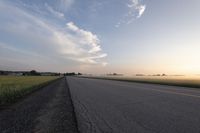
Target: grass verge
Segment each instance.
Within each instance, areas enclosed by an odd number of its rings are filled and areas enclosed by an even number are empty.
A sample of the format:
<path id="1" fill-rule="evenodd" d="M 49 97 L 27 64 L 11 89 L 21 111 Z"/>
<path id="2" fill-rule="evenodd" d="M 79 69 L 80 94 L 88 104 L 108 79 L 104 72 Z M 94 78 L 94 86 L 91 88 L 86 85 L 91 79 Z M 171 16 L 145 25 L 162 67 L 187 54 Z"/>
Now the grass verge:
<path id="1" fill-rule="evenodd" d="M 26 95 L 32 92 L 37 89 L 46 85 L 50 82 L 51 82 L 59 78 L 60 77 L 52 76 L 0 76 L 0 106 L 2 106 L 10 104 L 17 101 L 20 97 L 21 98 Z"/>

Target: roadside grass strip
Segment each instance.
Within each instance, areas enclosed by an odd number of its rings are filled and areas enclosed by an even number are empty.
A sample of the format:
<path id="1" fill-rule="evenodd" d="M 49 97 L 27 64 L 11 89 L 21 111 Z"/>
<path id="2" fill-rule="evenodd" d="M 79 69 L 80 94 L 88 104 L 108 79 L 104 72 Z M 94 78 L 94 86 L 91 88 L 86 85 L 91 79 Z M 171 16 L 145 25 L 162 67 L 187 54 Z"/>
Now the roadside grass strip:
<path id="1" fill-rule="evenodd" d="M 21 98 L 26 95 L 30 93 L 39 88 L 44 86 L 50 82 L 59 78 L 60 77 L 54 76 L 0 76 L 0 106 L 10 104 L 14 102 L 18 99 Z"/>

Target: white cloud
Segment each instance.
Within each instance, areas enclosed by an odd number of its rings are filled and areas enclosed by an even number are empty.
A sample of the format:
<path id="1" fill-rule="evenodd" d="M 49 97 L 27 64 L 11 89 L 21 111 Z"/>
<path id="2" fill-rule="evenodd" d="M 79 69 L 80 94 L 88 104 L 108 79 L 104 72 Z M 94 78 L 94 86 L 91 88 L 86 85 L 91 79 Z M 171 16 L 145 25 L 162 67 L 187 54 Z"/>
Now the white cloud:
<path id="1" fill-rule="evenodd" d="M 75 26 L 73 22 L 69 22 L 66 24 L 68 28 L 69 29 L 73 31 L 78 31 L 79 29 L 76 25 Z"/>
<path id="2" fill-rule="evenodd" d="M 87 54 L 91 56 L 83 57 L 79 58 L 78 61 L 85 62 L 93 64 L 97 64 L 100 62 L 95 59 L 99 59 L 98 60 L 107 56 L 107 54 L 103 53 L 101 53 L 102 50 L 100 44 L 100 40 L 96 35 L 89 31 L 82 29 L 77 26 L 72 22 L 70 22 L 65 25 L 67 25 L 67 29 L 73 32 L 73 38 L 76 38 L 71 40 L 75 40 L 76 44 L 79 44 L 79 46 L 83 47 L 80 49 L 79 50 L 86 53 L 84 54 Z M 87 49 L 87 51 L 84 50 Z M 102 62 L 101 64 L 103 65 Z"/>
<path id="3" fill-rule="evenodd" d="M 70 22 L 66 24 L 68 29 L 74 32 L 78 39 L 80 44 L 83 45 L 88 46 L 89 48 L 88 54 L 89 53 L 96 53 L 100 51 L 101 51 L 100 45 L 100 41 L 98 37 L 96 37 L 98 36 L 92 33 L 92 32 L 81 29 L 74 24 L 73 22 Z"/>
<path id="4" fill-rule="evenodd" d="M 127 4 L 128 10 L 128 14 L 127 12 L 124 16 L 115 26 L 117 28 L 122 24 L 127 23 L 125 24 L 129 24 L 131 23 L 136 19 L 140 18 L 143 14 L 146 8 L 146 5 L 142 4 L 141 1 L 142 0 L 129 0 L 129 4 Z"/>
<path id="5" fill-rule="evenodd" d="M 46 3 L 45 2 L 45 6 L 48 11 L 56 17 L 60 18 L 64 18 L 64 14 L 55 10 L 50 6 Z"/>
<path id="6" fill-rule="evenodd" d="M 101 49 L 100 42 L 99 38 L 96 35 L 89 31 L 81 29 L 72 22 L 66 23 L 67 27 L 63 26 L 56 25 L 51 23 L 47 20 L 34 15 L 17 7 L 16 7 L 9 3 L 1 1 L 0 4 L 0 16 L 3 21 L 0 21 L 0 28 L 1 32 L 0 35 L 5 34 L 12 40 L 12 43 L 6 43 L 5 40 L 0 37 L 0 41 L 4 40 L 5 44 L 10 45 L 6 47 L 11 49 L 12 51 L 18 48 L 17 52 L 24 51 L 23 53 L 31 53 L 45 57 L 46 57 L 52 60 L 61 60 L 62 62 L 66 62 L 73 61 L 73 62 L 81 65 L 85 64 L 90 65 L 100 65 L 100 64 L 104 66 L 106 64 L 104 59 L 108 54 L 103 53 Z M 28 59 L 26 63 L 31 63 L 31 56 L 29 61 Z M 38 60 L 42 60 L 42 58 L 38 58 Z"/>
<path id="7" fill-rule="evenodd" d="M 144 12 L 146 8 L 146 6 L 144 5 L 142 5 L 138 7 L 139 13 L 137 17 L 141 17 Z"/>
<path id="8" fill-rule="evenodd" d="M 48 1 L 32 2 L 28 2 L 20 1 L 21 0 L 17 1 L 18 5 L 18 6 L 22 6 L 28 10 L 30 11 L 31 10 L 35 13 L 37 13 L 44 16 L 60 18 L 60 19 L 64 19 L 65 17 L 65 15 L 69 9 L 70 9 L 74 2 L 74 0 L 58 0 Z"/>
<path id="9" fill-rule="evenodd" d="M 92 47 L 89 51 L 89 53 L 94 53 L 100 51 L 101 51 L 101 49 L 99 45 L 97 46 Z"/>
<path id="10" fill-rule="evenodd" d="M 134 17 L 137 16 L 135 17 L 140 18 L 144 12 L 146 8 L 146 5 L 141 4 L 141 1 L 139 0 L 130 0 L 130 3 L 127 5 L 130 10 L 129 11 L 129 15 Z"/>

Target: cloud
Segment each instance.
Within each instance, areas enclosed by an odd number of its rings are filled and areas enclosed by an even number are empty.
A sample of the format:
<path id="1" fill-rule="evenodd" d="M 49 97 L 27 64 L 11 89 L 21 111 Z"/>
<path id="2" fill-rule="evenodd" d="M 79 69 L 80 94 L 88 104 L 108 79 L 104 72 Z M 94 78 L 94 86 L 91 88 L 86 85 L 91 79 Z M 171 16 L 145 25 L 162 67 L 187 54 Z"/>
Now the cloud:
<path id="1" fill-rule="evenodd" d="M 69 29 L 76 32 L 77 31 L 80 29 L 75 25 L 74 24 L 73 22 L 70 22 L 66 24 L 68 28 Z"/>
<path id="2" fill-rule="evenodd" d="M 57 1 L 57 5 L 59 9 L 65 12 L 66 11 L 72 6 L 75 1 L 73 0 L 55 0 Z"/>
<path id="3" fill-rule="evenodd" d="M 66 14 L 69 9 L 70 9 L 74 2 L 74 0 L 55 0 L 52 5 L 52 2 L 48 1 L 45 2 L 44 5 L 48 12 L 52 14 L 53 15 L 58 18 L 62 18 L 62 20 L 65 16 L 65 12 Z"/>
<path id="4" fill-rule="evenodd" d="M 92 32 L 81 29 L 74 24 L 73 22 L 70 22 L 66 24 L 68 29 L 74 32 L 79 41 L 79 42 L 82 46 L 84 45 L 89 47 L 89 49 L 88 53 L 92 53 L 90 54 L 95 53 L 101 51 L 100 45 L 100 41 L 98 37 L 96 37 L 98 36 L 92 33 Z"/>
<path id="5" fill-rule="evenodd" d="M 120 25 L 125 23 L 128 24 L 132 23 L 134 20 L 139 18 L 143 15 L 146 8 L 146 5 L 142 4 L 141 1 L 142 0 L 129 0 L 129 3 L 127 5 L 128 9 L 128 13 L 125 14 L 124 17 L 114 26 L 118 28 Z"/>
<path id="6" fill-rule="evenodd" d="M 45 57 L 43 58 L 37 58 L 40 62 L 48 60 L 44 59 L 47 58 L 53 61 L 61 61 L 56 63 L 62 64 L 66 62 L 66 66 L 71 64 L 67 64 L 67 62 L 72 62 L 78 65 L 100 65 L 105 66 L 105 58 L 107 54 L 102 52 L 100 43 L 100 39 L 93 33 L 89 31 L 80 28 L 72 22 L 69 22 L 65 25 L 59 25 L 52 23 L 47 19 L 40 16 L 34 15 L 30 12 L 24 10 L 9 3 L 0 0 L 0 19 L 1 17 L 0 26 L 1 31 L 0 36 L 0 40 L 1 44 L 6 44 L 2 47 L 5 50 L 11 50 L 10 54 L 16 53 L 26 54 L 28 59 L 26 60 L 27 64 L 31 63 L 32 57 L 34 56 L 30 56 L 26 53 L 30 53 L 33 55 L 39 55 L 39 57 Z M 0 57 L 6 57 L 6 55 L 2 55 L 0 52 Z M 18 60 L 19 58 L 13 56 L 12 58 Z"/>
<path id="7" fill-rule="evenodd" d="M 108 55 L 104 53 L 101 53 L 102 50 L 100 44 L 100 40 L 96 35 L 89 31 L 82 29 L 77 26 L 72 22 L 70 22 L 66 24 L 68 30 L 72 31 L 73 33 L 73 38 L 77 38 L 72 40 L 75 40 L 75 43 L 82 47 L 80 50 L 81 51 L 83 51 L 89 55 L 91 55 L 92 56 L 82 57 L 78 59 L 78 60 L 82 62 L 85 62 L 93 64 L 97 64 L 100 62 L 96 61 L 96 59 L 100 59 L 105 57 Z M 87 51 L 84 50 L 87 49 Z"/>
<path id="8" fill-rule="evenodd" d="M 140 0 L 130 0 L 130 3 L 127 5 L 129 9 L 130 9 L 128 14 L 130 14 L 127 16 L 131 16 L 135 17 L 136 16 L 138 18 L 140 18 L 144 12 L 146 8 L 146 5 L 141 4 Z"/>
<path id="9" fill-rule="evenodd" d="M 48 11 L 56 17 L 60 18 L 64 18 L 64 14 L 55 10 L 50 6 L 46 3 L 45 2 L 45 6 Z"/>
<path id="10" fill-rule="evenodd" d="M 70 9 L 74 2 L 74 0 L 62 0 L 44 1 L 37 2 L 35 1 L 29 1 L 19 0 L 16 2 L 9 2 L 13 3 L 17 4 L 15 5 L 21 8 L 23 7 L 25 9 L 30 12 L 31 10 L 32 12 L 32 13 L 36 14 L 36 13 L 44 16 L 58 19 L 65 19 L 65 15 L 67 14 L 69 9 Z"/>

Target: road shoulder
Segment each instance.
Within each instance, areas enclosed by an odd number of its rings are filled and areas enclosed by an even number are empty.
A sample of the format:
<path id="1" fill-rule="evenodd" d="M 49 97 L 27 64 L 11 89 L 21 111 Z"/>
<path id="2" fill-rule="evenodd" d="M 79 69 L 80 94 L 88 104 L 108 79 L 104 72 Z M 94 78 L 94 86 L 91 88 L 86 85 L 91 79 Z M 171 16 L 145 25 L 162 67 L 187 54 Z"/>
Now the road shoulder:
<path id="1" fill-rule="evenodd" d="M 65 78 L 56 81 L 37 91 L 33 93 L 29 96 L 21 101 L 5 109 L 0 111 L 0 132 L 9 133 L 14 133 L 12 132 L 18 133 L 37 132 L 41 133 L 52 132 L 57 132 L 61 133 L 63 132 L 74 133 L 78 132 L 75 115 L 74 115 L 72 102 L 71 101 L 69 89 Z"/>

